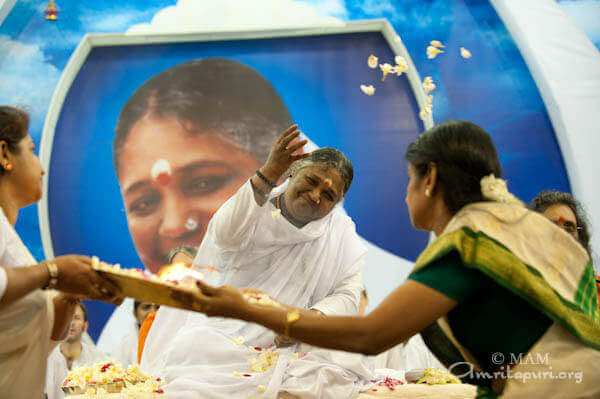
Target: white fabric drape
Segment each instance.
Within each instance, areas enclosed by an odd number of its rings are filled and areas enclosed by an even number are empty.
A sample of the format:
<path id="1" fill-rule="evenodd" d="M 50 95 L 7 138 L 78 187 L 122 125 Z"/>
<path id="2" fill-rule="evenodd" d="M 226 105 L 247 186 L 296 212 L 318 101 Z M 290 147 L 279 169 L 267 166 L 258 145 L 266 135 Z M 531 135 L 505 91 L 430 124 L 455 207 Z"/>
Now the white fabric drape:
<path id="1" fill-rule="evenodd" d="M 219 209 L 209 224 L 205 237 L 193 265 L 208 274 L 207 283 L 215 285 L 228 284 L 241 288 L 256 288 L 288 304 L 303 308 L 318 308 L 322 304 L 325 312 L 331 314 L 357 314 L 361 285 L 353 283 L 360 277 L 366 256 L 366 249 L 356 233 L 354 224 L 339 205 L 330 214 L 299 229 L 282 217 L 274 218 L 271 213 L 276 209 L 269 201 L 261 207 L 255 201 L 251 185 L 249 181 Z M 199 314 L 161 307 L 148 336 L 142 357 L 142 369 L 166 377 L 167 383 L 166 391 L 172 398 L 228 398 L 256 394 L 258 385 L 267 387 L 261 398 L 273 397 L 277 394 L 292 348 L 280 350 L 279 361 L 265 373 L 250 373 L 248 359 L 260 355 L 251 351 L 247 346 L 266 347 L 273 344 L 274 334 L 261 326 L 227 319 L 209 319 Z M 242 346 L 231 341 L 239 336 L 243 336 L 246 342 Z M 283 184 L 271 194 L 275 196 L 286 190 Z M 234 372 L 249 373 L 251 377 L 235 377 Z M 217 271 L 209 272 L 204 266 L 213 266 Z"/>
<path id="2" fill-rule="evenodd" d="M 48 292 L 41 290 L 36 290 L 0 310 L 0 393 L 2 397 L 11 398 L 25 397 L 30 398 L 39 398 L 43 397 L 46 372 L 46 361 L 50 347 L 50 341 L 54 315 L 53 303 Z M 12 268 L 32 265 L 36 262 L 22 242 L 18 235 L 0 208 L 0 264 L 5 267 Z"/>
<path id="3" fill-rule="evenodd" d="M 137 327 L 137 323 L 135 323 L 133 332 L 132 331 L 122 339 L 116 349 L 112 354 L 115 359 L 125 367 L 126 367 L 132 364 L 137 364 L 138 350 L 139 328 Z"/>

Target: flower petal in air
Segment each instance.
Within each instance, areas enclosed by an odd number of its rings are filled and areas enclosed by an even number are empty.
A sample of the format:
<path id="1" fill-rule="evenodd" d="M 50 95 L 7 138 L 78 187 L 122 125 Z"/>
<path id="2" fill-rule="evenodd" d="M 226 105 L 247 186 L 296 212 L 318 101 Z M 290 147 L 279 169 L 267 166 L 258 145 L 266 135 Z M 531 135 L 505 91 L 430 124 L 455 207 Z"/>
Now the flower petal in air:
<path id="1" fill-rule="evenodd" d="M 436 58 L 438 54 L 445 52 L 433 46 L 428 46 L 427 49 L 427 55 L 428 59 L 432 59 Z"/>
<path id="2" fill-rule="evenodd" d="M 379 66 L 383 74 L 382 81 L 384 81 L 388 73 L 392 72 L 393 70 L 393 69 L 392 65 L 388 63 L 383 63 L 385 64 L 380 64 Z"/>
<path id="3" fill-rule="evenodd" d="M 425 78 L 422 85 L 424 89 L 426 95 L 432 91 L 436 88 L 436 86 L 433 82 L 432 78 L 429 76 L 427 77 L 425 77 Z"/>
<path id="4" fill-rule="evenodd" d="M 371 96 L 374 94 L 375 90 L 375 88 L 371 85 L 365 86 L 367 85 L 360 85 L 360 88 L 365 95 Z"/>
<path id="5" fill-rule="evenodd" d="M 378 64 L 378 57 L 377 57 L 372 54 L 371 54 L 368 59 L 368 64 L 369 68 L 373 69 L 377 68 Z"/>

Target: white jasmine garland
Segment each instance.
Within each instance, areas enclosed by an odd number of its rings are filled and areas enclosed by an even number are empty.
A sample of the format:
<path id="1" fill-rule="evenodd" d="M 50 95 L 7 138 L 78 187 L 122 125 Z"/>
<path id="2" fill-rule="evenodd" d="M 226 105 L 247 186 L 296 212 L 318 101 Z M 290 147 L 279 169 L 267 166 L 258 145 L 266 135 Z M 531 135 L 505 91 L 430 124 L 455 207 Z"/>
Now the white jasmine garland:
<path id="1" fill-rule="evenodd" d="M 523 206 L 523 203 L 516 197 L 508 191 L 506 181 L 502 179 L 494 177 L 494 174 L 490 174 L 490 175 L 483 177 L 480 182 L 481 187 L 481 191 L 484 198 L 494 201 L 504 203 L 510 203 L 517 204 Z"/>

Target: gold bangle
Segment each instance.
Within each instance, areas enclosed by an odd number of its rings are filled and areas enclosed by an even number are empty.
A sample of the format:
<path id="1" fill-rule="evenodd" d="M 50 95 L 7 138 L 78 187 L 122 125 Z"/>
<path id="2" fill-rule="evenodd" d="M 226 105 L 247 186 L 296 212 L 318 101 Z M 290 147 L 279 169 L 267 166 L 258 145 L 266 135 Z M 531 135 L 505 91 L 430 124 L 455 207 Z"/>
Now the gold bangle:
<path id="1" fill-rule="evenodd" d="M 48 283 L 41 289 L 54 289 L 56 286 L 58 282 L 58 269 L 56 264 L 51 262 L 43 262 L 41 263 L 45 264 L 48 270 L 49 276 Z"/>
<path id="2" fill-rule="evenodd" d="M 290 329 L 291 325 L 297 321 L 300 317 L 300 314 L 298 310 L 292 310 L 294 311 L 289 311 L 286 315 L 286 319 L 284 333 L 285 336 L 290 337 Z"/>

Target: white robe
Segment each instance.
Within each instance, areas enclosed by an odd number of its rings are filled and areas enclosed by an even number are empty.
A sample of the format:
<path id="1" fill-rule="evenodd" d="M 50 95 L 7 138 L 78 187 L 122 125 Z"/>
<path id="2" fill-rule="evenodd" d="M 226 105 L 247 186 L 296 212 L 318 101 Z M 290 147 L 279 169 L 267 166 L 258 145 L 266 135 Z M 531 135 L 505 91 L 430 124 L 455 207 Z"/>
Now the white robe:
<path id="1" fill-rule="evenodd" d="M 116 350 L 111 354 L 118 362 L 122 364 L 124 368 L 128 366 L 133 364 L 137 364 L 138 350 L 139 329 L 136 322 L 133 327 L 133 331 L 129 332 L 119 343 Z"/>
<path id="2" fill-rule="evenodd" d="M 366 257 L 366 248 L 356 233 L 354 224 L 341 207 L 337 206 L 325 217 L 298 229 L 282 217 L 274 218 L 271 213 L 276 209 L 270 201 L 261 207 L 256 203 L 251 185 L 249 181 L 213 215 L 193 265 L 208 274 L 206 282 L 216 285 L 228 284 L 241 288 L 257 288 L 287 304 L 308 309 L 317 309 L 328 315 L 348 315 L 357 313 L 362 281 L 362 270 Z M 246 345 L 264 347 L 273 344 L 274 336 L 273 332 L 255 324 L 232 320 L 215 318 L 209 319 L 201 314 L 161 307 L 147 338 L 142 358 L 142 369 L 165 378 L 167 382 L 165 390 L 171 398 L 219 398 L 248 397 L 258 393 L 258 384 L 267 387 L 261 398 L 276 397 L 292 348 L 280 350 L 279 361 L 264 373 L 252 373 L 252 377 L 235 377 L 234 372 L 249 372 L 248 359 L 259 355 L 250 351 Z M 245 337 L 245 345 L 236 345 L 231 339 L 240 336 Z M 272 192 L 272 198 L 285 190 L 283 184 Z M 209 273 L 205 266 L 212 266 L 217 270 Z"/>
<path id="3" fill-rule="evenodd" d="M 0 310 L 0 396 L 8 398 L 42 398 L 44 391 L 44 383 L 46 375 L 46 361 L 50 348 L 51 333 L 54 320 L 54 307 L 49 293 L 42 290 L 36 290 Z M 37 264 L 0 208 L 0 265 L 6 268 L 13 268 Z"/>
<path id="4" fill-rule="evenodd" d="M 297 350 L 305 355 L 299 359 L 291 360 L 285 370 L 280 390 L 302 399 L 322 399 L 355 398 L 360 392 L 370 388 L 373 384 L 372 380 L 388 377 L 403 379 L 405 372 L 414 369 L 445 368 L 433 355 L 422 340 L 421 335 L 417 334 L 410 339 L 407 343 L 398 345 L 387 351 L 375 356 L 365 356 L 361 354 L 323 349 L 303 344 Z"/>
<path id="5" fill-rule="evenodd" d="M 61 388 L 62 382 L 67 376 L 69 372 L 66 359 L 60 351 L 60 346 L 57 346 L 51 353 L 47 361 L 46 393 L 48 399 L 61 399 L 66 398 Z M 82 349 L 80 357 L 74 360 L 72 364 L 71 370 L 86 365 L 91 365 L 102 362 L 107 361 L 108 357 L 93 346 L 88 345 L 82 342 Z"/>
<path id="6" fill-rule="evenodd" d="M 98 349 L 105 353 L 114 353 L 118 350 L 119 344 L 124 338 L 132 334 L 136 333 L 137 329 L 136 324 L 136 320 L 133 313 L 134 307 L 134 300 L 131 298 L 125 298 L 122 304 L 118 306 L 113 312 L 104 327 L 96 345 Z"/>

